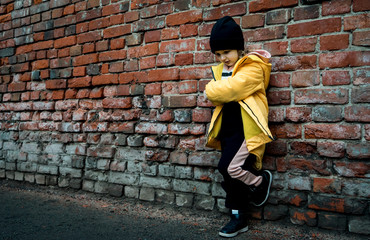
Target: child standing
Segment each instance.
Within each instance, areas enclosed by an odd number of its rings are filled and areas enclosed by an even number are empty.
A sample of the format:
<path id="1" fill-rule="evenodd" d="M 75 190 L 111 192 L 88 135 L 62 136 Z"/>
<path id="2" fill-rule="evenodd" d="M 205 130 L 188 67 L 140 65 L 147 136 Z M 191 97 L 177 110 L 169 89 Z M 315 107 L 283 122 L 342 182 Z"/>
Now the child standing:
<path id="1" fill-rule="evenodd" d="M 213 27 L 210 39 L 211 51 L 216 55 L 216 59 L 221 62 L 218 66 L 212 67 L 213 79 L 206 86 L 205 92 L 207 97 L 216 107 L 211 120 L 207 138 L 207 146 L 213 148 L 222 150 L 218 168 L 224 179 L 222 186 L 226 193 L 226 207 L 231 210 L 231 221 L 223 227 L 218 234 L 224 237 L 233 237 L 240 233 L 248 230 L 246 215 L 248 201 L 257 206 L 261 206 L 267 201 L 273 176 L 266 170 L 262 171 L 262 160 L 265 149 L 265 144 L 273 140 L 272 135 L 268 127 L 268 107 L 266 95 L 266 91 L 269 81 L 271 66 L 268 62 L 271 55 L 267 51 L 259 50 L 243 56 L 244 40 L 241 28 L 231 17 L 227 16 L 218 20 Z"/>

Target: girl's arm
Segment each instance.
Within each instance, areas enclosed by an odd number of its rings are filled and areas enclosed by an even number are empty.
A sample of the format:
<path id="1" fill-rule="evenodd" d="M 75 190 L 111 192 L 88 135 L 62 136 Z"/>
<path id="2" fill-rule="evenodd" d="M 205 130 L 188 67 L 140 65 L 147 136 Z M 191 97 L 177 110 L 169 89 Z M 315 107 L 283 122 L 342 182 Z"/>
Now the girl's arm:
<path id="1" fill-rule="evenodd" d="M 207 97 L 213 104 L 218 105 L 223 104 L 229 102 L 236 102 L 244 99 L 256 92 L 264 89 L 264 76 L 262 68 L 260 67 L 258 63 L 249 63 L 248 65 L 242 66 L 234 76 L 229 78 L 225 80 L 217 81 L 210 81 L 206 86 L 206 93 Z"/>

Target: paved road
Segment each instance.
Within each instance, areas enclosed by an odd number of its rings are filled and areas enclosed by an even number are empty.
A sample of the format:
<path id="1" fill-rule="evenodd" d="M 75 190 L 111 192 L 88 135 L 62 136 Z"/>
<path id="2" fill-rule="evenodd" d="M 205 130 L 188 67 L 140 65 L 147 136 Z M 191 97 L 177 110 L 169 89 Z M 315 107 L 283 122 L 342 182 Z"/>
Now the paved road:
<path id="1" fill-rule="evenodd" d="M 151 203 L 146 204 L 134 202 L 121 198 L 115 198 L 78 191 L 71 191 L 3 180 L 0 180 L 0 240 L 76 240 L 97 240 L 106 239 L 113 240 L 117 239 L 134 240 L 188 240 L 224 239 L 217 236 L 219 227 L 227 220 L 226 216 L 220 213 L 208 212 L 199 213 L 199 211 L 170 208 L 166 205 L 158 205 Z M 364 236 L 292 225 L 286 222 L 263 222 L 255 220 L 251 222 L 249 231 L 232 239 L 271 240 L 284 240 L 288 239 L 301 240 L 317 239 L 328 240 L 347 240 L 368 239 Z"/>
<path id="2" fill-rule="evenodd" d="M 167 239 L 194 239 L 193 236 L 198 236 L 197 239 L 215 239 L 215 232 L 204 231 L 200 228 L 174 221 L 161 221 L 157 219 L 147 219 L 140 217 L 135 217 L 128 215 L 120 215 L 88 208 L 72 203 L 68 203 L 62 204 L 60 201 L 40 198 L 30 195 L 21 194 L 16 192 L 0 192 L 0 239 L 5 240 L 50 239 L 66 239 L 70 240 L 75 239 L 90 239 L 88 240 L 101 239 L 156 239 L 160 240 Z"/>

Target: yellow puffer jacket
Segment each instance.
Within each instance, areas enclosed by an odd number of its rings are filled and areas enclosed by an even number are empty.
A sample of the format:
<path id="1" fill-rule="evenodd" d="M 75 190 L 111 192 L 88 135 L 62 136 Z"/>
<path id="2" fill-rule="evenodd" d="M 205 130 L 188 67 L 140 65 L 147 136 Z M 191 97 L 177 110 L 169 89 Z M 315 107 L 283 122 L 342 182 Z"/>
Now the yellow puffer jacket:
<path id="1" fill-rule="evenodd" d="M 266 94 L 266 89 L 269 83 L 271 68 L 269 61 L 271 55 L 266 51 L 260 50 L 249 54 L 238 60 L 234 67 L 232 76 L 225 80 L 221 80 L 223 67 L 223 62 L 217 66 L 212 67 L 212 71 L 214 80 L 210 81 L 206 86 L 206 93 L 207 97 L 216 107 L 212 117 L 208 133 L 206 146 L 221 150 L 221 144 L 218 138 L 221 129 L 222 113 L 223 104 L 229 102 L 238 102 L 241 107 L 242 118 L 243 122 L 244 134 L 246 141 L 247 147 L 250 153 L 256 155 L 257 160 L 254 167 L 259 171 L 262 167 L 262 160 L 265 149 L 265 144 L 272 141 L 274 139 L 268 127 L 268 106 Z"/>

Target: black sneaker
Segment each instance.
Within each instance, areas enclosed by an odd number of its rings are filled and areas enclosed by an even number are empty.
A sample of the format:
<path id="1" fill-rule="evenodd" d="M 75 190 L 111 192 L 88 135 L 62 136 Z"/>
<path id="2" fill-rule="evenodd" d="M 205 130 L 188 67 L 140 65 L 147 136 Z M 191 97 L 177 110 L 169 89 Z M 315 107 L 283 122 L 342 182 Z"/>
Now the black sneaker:
<path id="1" fill-rule="evenodd" d="M 251 203 L 255 206 L 262 206 L 267 200 L 269 196 L 271 184 L 272 182 L 272 175 L 270 171 L 266 170 L 264 170 L 261 176 L 262 176 L 262 183 L 257 187 L 250 187 L 252 194 L 252 199 Z"/>
<path id="2" fill-rule="evenodd" d="M 220 230 L 219 234 L 220 236 L 229 238 L 237 236 L 240 232 L 241 233 L 248 231 L 248 229 L 246 217 L 240 214 L 232 214 L 231 216 L 231 220 Z"/>

